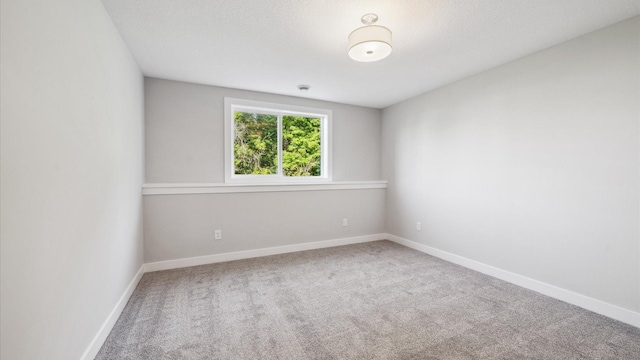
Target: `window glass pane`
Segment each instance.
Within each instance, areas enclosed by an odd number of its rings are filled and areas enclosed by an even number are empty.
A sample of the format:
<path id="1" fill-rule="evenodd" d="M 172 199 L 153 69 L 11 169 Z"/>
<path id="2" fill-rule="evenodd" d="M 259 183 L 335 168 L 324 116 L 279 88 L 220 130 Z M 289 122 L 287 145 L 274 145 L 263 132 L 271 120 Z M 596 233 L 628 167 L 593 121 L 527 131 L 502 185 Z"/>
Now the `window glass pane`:
<path id="1" fill-rule="evenodd" d="M 283 153 L 282 157 L 283 165 L 283 174 L 286 176 L 321 176 L 321 118 L 291 116 L 287 115 L 282 117 L 282 145 Z"/>
<path id="2" fill-rule="evenodd" d="M 265 114 L 240 112 L 234 112 L 234 124 L 235 128 L 234 137 L 234 160 L 235 174 L 267 175 L 272 174 L 277 174 L 278 164 L 278 116 Z"/>

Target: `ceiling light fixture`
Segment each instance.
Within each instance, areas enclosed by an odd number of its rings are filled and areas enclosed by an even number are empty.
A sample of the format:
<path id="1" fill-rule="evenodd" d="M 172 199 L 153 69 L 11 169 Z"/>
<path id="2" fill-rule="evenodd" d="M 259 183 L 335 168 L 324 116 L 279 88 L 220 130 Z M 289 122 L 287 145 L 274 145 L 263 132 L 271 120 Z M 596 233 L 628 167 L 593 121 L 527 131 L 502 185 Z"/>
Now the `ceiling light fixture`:
<path id="1" fill-rule="evenodd" d="M 355 30 L 348 36 L 349 44 L 349 55 L 353 60 L 361 62 L 371 62 L 383 59 L 389 55 L 392 50 L 391 41 L 392 33 L 388 28 L 378 25 L 374 25 L 379 18 L 376 14 L 369 13 L 362 16 L 361 21 L 365 26 Z"/>

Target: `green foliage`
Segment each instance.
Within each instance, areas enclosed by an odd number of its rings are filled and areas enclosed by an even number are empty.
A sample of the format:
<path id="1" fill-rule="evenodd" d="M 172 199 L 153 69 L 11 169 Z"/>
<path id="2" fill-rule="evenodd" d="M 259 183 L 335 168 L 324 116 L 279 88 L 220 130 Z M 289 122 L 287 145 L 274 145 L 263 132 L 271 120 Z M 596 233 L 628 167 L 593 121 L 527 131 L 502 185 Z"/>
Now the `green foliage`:
<path id="1" fill-rule="evenodd" d="M 320 176 L 321 144 L 320 138 L 321 120 L 318 118 L 313 118 L 289 116 L 283 116 L 283 172 L 285 176 Z"/>
<path id="2" fill-rule="evenodd" d="M 277 116 L 264 114 L 259 114 L 239 112 L 234 113 L 235 130 L 234 149 L 235 157 L 234 162 L 236 174 L 277 174 L 278 156 L 277 147 L 278 143 L 277 124 Z"/>
<path id="3" fill-rule="evenodd" d="M 272 115 L 238 112 L 234 112 L 235 132 L 234 147 L 235 157 L 234 162 L 236 174 L 252 174 L 256 175 L 269 174 L 276 174 L 278 169 L 278 149 L 277 116 Z M 290 116 L 282 116 L 282 147 L 283 175 L 288 176 L 319 176 L 321 167 L 321 135 L 321 120 L 317 118 Z"/>

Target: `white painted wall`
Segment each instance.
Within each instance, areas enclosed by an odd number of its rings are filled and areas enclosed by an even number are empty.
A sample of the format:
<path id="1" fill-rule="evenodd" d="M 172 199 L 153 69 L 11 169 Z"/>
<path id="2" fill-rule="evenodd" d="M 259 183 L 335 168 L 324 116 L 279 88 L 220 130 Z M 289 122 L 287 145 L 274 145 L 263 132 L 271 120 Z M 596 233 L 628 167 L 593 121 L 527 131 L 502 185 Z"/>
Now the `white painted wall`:
<path id="1" fill-rule="evenodd" d="M 248 250 L 383 233 L 385 232 L 385 189 L 317 191 L 182 195 L 152 195 L 144 197 L 145 261 L 152 262 Z M 145 78 L 146 182 L 151 183 L 224 183 L 224 97 L 238 98 L 333 110 L 333 181 L 380 180 L 381 110 L 293 97 L 200 85 L 150 78 Z M 222 241 L 214 241 L 215 229 L 222 229 L 223 237 Z M 349 218 L 349 226 L 342 227 L 342 218 Z"/>
<path id="2" fill-rule="evenodd" d="M 0 358 L 10 360 L 79 359 L 142 265 L 141 186 L 143 179 L 143 76 L 99 0 L 2 0 L 1 7 L 1 242 L 1 331 Z"/>
<path id="3" fill-rule="evenodd" d="M 640 82 L 640 18 L 632 19 L 578 38 L 387 108 L 383 110 L 383 177 L 390 181 L 387 196 L 387 230 L 392 234 L 635 311 L 640 310 L 639 158 Z M 422 221 L 422 231 L 416 231 L 416 221 Z"/>

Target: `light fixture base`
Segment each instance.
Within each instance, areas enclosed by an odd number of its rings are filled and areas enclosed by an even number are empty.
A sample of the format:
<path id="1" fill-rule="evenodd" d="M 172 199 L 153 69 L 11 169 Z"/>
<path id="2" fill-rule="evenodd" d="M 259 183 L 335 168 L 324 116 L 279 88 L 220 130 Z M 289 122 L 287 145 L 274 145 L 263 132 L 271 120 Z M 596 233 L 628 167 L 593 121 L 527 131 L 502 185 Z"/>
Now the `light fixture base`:
<path id="1" fill-rule="evenodd" d="M 372 13 L 368 13 L 364 15 L 363 15 L 361 19 L 361 22 L 366 25 L 371 25 L 376 23 L 378 19 L 378 17 L 376 14 Z"/>

